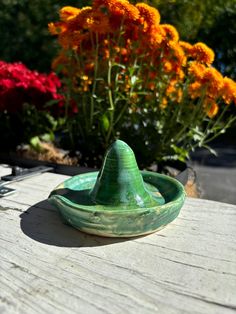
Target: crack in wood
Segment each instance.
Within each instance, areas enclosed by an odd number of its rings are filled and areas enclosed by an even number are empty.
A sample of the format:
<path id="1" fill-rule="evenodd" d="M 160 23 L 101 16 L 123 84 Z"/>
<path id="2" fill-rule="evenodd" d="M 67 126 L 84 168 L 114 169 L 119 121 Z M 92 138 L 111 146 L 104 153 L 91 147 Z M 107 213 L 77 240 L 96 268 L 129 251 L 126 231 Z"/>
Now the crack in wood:
<path id="1" fill-rule="evenodd" d="M 174 290 L 172 291 L 178 294 L 182 295 L 198 300 L 202 302 L 204 302 L 208 304 L 211 304 L 225 308 L 232 309 L 232 310 L 236 310 L 236 305 L 232 304 L 225 303 L 221 302 L 213 301 L 215 300 L 210 300 L 201 295 L 200 296 L 194 295 L 184 292 Z"/>
<path id="2" fill-rule="evenodd" d="M 25 211 L 23 210 L 18 209 L 20 208 L 10 207 L 5 207 L 4 205 L 4 207 L 0 205 L 0 211 L 4 211 L 2 212 L 10 210 L 21 212 L 21 213 Z"/>
<path id="3" fill-rule="evenodd" d="M 159 245 L 150 243 L 149 242 L 133 241 L 136 242 L 138 244 L 154 246 L 154 247 L 158 247 L 162 248 L 166 250 L 174 251 L 175 252 L 182 253 L 194 256 L 198 256 L 200 257 L 207 258 L 215 260 L 223 261 L 224 262 L 228 262 L 234 264 L 236 264 L 236 262 L 235 262 L 231 260 L 224 259 L 216 257 L 211 257 L 206 255 L 194 253 L 192 252 L 178 250 L 164 246 Z"/>

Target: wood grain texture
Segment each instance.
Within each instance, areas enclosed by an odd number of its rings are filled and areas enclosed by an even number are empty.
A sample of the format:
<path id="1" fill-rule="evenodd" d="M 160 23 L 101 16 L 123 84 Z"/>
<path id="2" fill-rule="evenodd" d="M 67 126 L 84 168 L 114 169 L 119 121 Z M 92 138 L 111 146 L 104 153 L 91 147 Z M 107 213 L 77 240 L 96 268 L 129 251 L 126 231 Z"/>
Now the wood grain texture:
<path id="1" fill-rule="evenodd" d="M 112 239 L 86 235 L 62 223 L 58 214 L 46 200 L 52 189 L 68 177 L 49 173 L 41 175 L 10 185 L 18 190 L 16 194 L 0 199 L 0 313 L 7 313 L 141 313 L 204 313 L 209 314 L 236 313 L 236 206 L 210 201 L 188 198 L 177 219 L 160 232 L 144 237 L 129 239 Z M 0 175 L 7 174 L 5 168 L 0 168 Z"/>

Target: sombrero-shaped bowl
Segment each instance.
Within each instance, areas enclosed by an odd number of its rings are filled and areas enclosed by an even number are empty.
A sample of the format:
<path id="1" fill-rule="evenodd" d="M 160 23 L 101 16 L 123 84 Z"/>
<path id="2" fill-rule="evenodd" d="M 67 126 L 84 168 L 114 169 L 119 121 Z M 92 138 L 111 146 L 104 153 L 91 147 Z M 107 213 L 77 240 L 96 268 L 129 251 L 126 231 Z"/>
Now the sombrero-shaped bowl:
<path id="1" fill-rule="evenodd" d="M 90 195 L 91 190 L 94 186 L 98 175 L 98 171 L 75 176 L 65 181 L 54 189 L 49 196 L 49 201 L 56 206 L 66 223 L 84 232 L 101 236 L 112 237 L 129 237 L 143 235 L 151 233 L 160 230 L 177 217 L 184 202 L 185 196 L 184 188 L 181 183 L 174 179 L 165 175 L 147 171 L 140 171 L 143 179 L 145 188 L 149 193 L 157 196 L 161 194 L 165 201 L 165 204 L 152 206 L 150 208 L 144 207 L 140 207 L 136 209 L 132 209 L 124 206 L 116 209 L 115 206 L 107 205 L 106 206 L 97 204 L 92 201 Z"/>

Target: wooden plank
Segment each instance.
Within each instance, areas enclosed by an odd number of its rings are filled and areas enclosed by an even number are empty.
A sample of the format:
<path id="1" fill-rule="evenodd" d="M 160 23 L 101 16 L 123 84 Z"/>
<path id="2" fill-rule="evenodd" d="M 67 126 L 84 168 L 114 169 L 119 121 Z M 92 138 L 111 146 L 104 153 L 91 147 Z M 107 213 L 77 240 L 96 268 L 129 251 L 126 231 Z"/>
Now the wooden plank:
<path id="1" fill-rule="evenodd" d="M 16 189 L 15 193 L 4 198 L 0 199 L 0 206 L 4 206 L 8 207 L 13 208 L 17 207 L 19 210 L 24 211 L 30 206 L 42 200 L 47 198 L 51 190 L 56 186 L 68 178 L 70 176 L 61 175 L 50 173 L 43 173 L 43 174 L 32 177 L 19 182 L 14 182 L 7 185 L 11 188 Z M 0 177 L 6 175 L 10 174 L 11 170 L 7 165 L 0 165 Z"/>
<path id="2" fill-rule="evenodd" d="M 222 203 L 197 199 L 187 199 L 179 217 L 167 227 L 156 234 L 128 240 L 101 238 L 84 234 L 62 223 L 56 211 L 45 200 L 52 189 L 67 177 L 59 175 L 47 173 L 11 185 L 18 190 L 17 194 L 0 199 L 0 267 L 1 271 L 0 282 L 0 311 L 4 313 L 166 313 L 236 313 L 236 206 Z"/>

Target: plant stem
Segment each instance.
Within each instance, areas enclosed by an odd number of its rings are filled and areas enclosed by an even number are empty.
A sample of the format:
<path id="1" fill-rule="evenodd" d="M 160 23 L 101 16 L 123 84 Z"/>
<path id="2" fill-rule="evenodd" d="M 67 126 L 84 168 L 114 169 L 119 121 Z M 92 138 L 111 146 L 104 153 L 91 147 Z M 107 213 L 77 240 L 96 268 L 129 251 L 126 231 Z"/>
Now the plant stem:
<path id="1" fill-rule="evenodd" d="M 108 132 L 105 141 L 106 141 L 106 145 L 108 145 L 113 128 L 114 114 L 114 105 L 112 93 L 111 79 L 112 63 L 110 59 L 109 58 L 108 65 L 108 74 L 107 78 L 108 86 L 108 92 L 109 106 L 108 111 L 109 109 L 110 118 L 110 122 Z"/>
<path id="2" fill-rule="evenodd" d="M 120 120 L 127 109 L 129 104 L 127 101 L 126 103 L 121 110 L 113 125 L 115 126 Z"/>
<path id="3" fill-rule="evenodd" d="M 211 137 L 207 139 L 207 138 L 206 136 L 206 141 L 205 139 L 204 144 L 206 144 L 218 137 L 222 132 L 222 130 L 218 131 L 220 132 L 217 132 Z M 229 128 L 232 124 L 235 120 L 236 122 L 236 117 L 233 117 L 232 119 L 228 121 L 228 122 L 224 128 L 225 129 Z"/>
<path id="4" fill-rule="evenodd" d="M 108 93 L 109 103 L 110 107 L 107 109 L 113 111 L 114 109 L 114 104 L 112 95 L 111 80 L 111 76 L 112 64 L 110 59 L 108 62 Z"/>
<path id="5" fill-rule="evenodd" d="M 94 74 L 94 75 L 92 91 L 91 100 L 90 118 L 90 124 L 91 128 L 93 124 L 94 106 L 94 97 L 96 90 L 97 79 L 98 65 L 98 54 L 99 46 L 98 37 L 98 33 L 96 33 L 96 39 L 95 56 Z"/>

